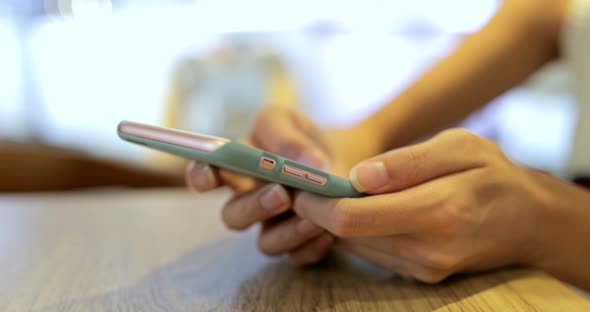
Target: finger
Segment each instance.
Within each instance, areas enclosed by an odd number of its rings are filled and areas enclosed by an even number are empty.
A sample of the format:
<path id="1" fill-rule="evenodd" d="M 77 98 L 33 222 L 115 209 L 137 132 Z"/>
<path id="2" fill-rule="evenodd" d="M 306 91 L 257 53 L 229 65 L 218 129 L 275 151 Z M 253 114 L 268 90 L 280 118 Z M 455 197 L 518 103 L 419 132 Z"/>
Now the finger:
<path id="1" fill-rule="evenodd" d="M 310 265 L 318 262 L 322 260 L 326 255 L 329 251 L 335 240 L 333 236 L 325 232 L 318 236 L 309 242 L 297 249 L 289 252 L 289 260 L 293 265 L 297 266 L 301 266 Z"/>
<path id="2" fill-rule="evenodd" d="M 247 176 L 243 175 L 226 170 L 221 169 L 217 171 L 220 179 L 224 185 L 226 185 L 237 195 L 252 191 L 261 187 L 269 183 Z"/>
<path id="3" fill-rule="evenodd" d="M 320 227 L 312 223 L 308 220 L 302 219 L 296 216 L 294 216 L 281 223 L 271 227 L 264 227 L 262 232 L 258 240 L 258 246 L 261 251 L 268 255 L 272 256 L 282 254 L 294 249 L 295 249 L 311 239 L 320 235 L 324 230 Z"/>
<path id="4" fill-rule="evenodd" d="M 222 186 L 228 186 L 237 194 L 238 194 L 250 191 L 263 185 L 263 182 L 253 178 L 234 173 L 230 171 L 219 169 L 201 162 L 192 161 L 187 166 L 185 174 L 185 179 L 186 183 L 190 189 L 200 192 L 204 192 L 212 190 Z"/>
<path id="5" fill-rule="evenodd" d="M 298 128 L 290 113 L 276 110 L 267 111 L 259 116 L 254 131 L 251 135 L 252 143 L 260 148 L 279 155 L 305 164 L 317 168 L 325 168 L 328 163 L 328 154 L 322 149 L 320 145 Z"/>
<path id="6" fill-rule="evenodd" d="M 410 279 L 414 278 L 426 283 L 437 283 L 445 279 L 449 274 L 445 272 L 424 266 L 420 264 L 405 258 L 393 256 L 362 245 L 355 244 L 345 240 L 339 241 L 338 246 L 347 251 L 386 269 L 397 273 L 406 279 Z"/>
<path id="7" fill-rule="evenodd" d="M 236 230 L 243 230 L 257 222 L 263 221 L 280 214 L 288 209 L 291 205 L 291 199 L 285 188 L 277 184 L 271 184 L 263 188 L 237 196 L 230 200 L 222 209 L 222 219 L 228 228 Z"/>
<path id="8" fill-rule="evenodd" d="M 485 165 L 485 151 L 488 146 L 484 139 L 472 134 L 465 130 L 452 129 L 444 132 L 425 142 L 391 151 L 361 162 L 350 171 L 350 180 L 358 191 L 370 194 L 380 194 L 403 190 L 439 177 L 467 170 L 481 167 Z"/>
<path id="9" fill-rule="evenodd" d="M 190 189 L 197 191 L 202 192 L 208 191 L 216 188 L 220 186 L 220 182 L 218 176 L 218 172 L 209 165 L 192 161 L 187 165 L 185 173 L 185 179 L 186 183 Z"/>
<path id="10" fill-rule="evenodd" d="M 433 212 L 440 206 L 446 195 L 435 186 L 433 181 L 402 192 L 370 196 L 359 198 L 328 198 L 304 192 L 298 193 L 295 197 L 293 208 L 298 215 L 319 225 L 337 236 L 342 237 L 386 236 L 413 233 L 428 230 L 432 223 L 432 219 L 438 216 Z"/>

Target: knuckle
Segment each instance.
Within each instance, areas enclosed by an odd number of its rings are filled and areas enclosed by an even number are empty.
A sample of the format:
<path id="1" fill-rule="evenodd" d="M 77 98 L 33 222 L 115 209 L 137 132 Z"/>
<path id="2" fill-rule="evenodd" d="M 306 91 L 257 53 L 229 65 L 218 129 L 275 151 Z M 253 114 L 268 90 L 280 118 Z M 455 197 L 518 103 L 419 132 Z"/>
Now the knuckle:
<path id="1" fill-rule="evenodd" d="M 482 151 L 484 151 L 482 156 L 485 157 L 491 162 L 491 161 L 500 159 L 500 160 L 504 161 L 508 160 L 508 158 L 504 153 L 504 152 L 500 146 L 491 140 L 490 140 L 486 138 L 481 138 Z"/>
<path id="2" fill-rule="evenodd" d="M 464 142 L 469 142 L 479 137 L 466 129 L 462 128 L 453 128 L 451 129 L 445 130 L 440 133 L 441 137 L 444 137 L 455 141 Z"/>
<path id="3" fill-rule="evenodd" d="M 447 148 L 452 148 L 455 153 L 461 153 L 467 155 L 472 155 L 475 160 L 475 158 L 479 159 L 481 154 L 481 144 L 482 138 L 472 133 L 465 129 L 461 128 L 453 128 L 442 131 L 433 139 L 439 144 L 441 144 Z"/>
<path id="4" fill-rule="evenodd" d="M 467 130 L 462 128 L 454 128 L 441 132 L 440 137 L 462 148 L 465 153 L 480 155 L 481 151 L 489 147 L 490 141 Z"/>

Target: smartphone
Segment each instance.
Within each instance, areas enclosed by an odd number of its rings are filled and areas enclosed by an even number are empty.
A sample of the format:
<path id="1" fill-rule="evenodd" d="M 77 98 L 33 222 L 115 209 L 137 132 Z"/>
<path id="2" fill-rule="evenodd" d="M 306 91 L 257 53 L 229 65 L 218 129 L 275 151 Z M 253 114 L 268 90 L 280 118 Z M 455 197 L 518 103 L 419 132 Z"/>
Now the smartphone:
<path id="1" fill-rule="evenodd" d="M 356 191 L 349 180 L 322 171 L 274 154 L 227 139 L 183 131 L 175 129 L 165 128 L 128 121 L 122 121 L 118 126 L 118 136 L 124 140 L 176 155 L 188 159 L 195 160 L 245 175 L 263 180 L 288 186 L 297 189 L 329 197 L 359 197 L 363 194 Z"/>

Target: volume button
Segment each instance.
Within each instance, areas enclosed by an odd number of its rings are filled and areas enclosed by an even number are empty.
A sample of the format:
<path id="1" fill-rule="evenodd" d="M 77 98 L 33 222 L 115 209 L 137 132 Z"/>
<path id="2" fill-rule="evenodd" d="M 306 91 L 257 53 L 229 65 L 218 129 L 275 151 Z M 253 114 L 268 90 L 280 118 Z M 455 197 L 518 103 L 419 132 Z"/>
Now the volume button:
<path id="1" fill-rule="evenodd" d="M 304 170 L 288 165 L 284 165 L 283 168 L 283 172 L 290 175 L 297 177 L 297 178 L 306 179 L 306 174 L 307 174 Z"/>
<path id="2" fill-rule="evenodd" d="M 310 181 L 317 184 L 321 185 L 325 185 L 327 182 L 327 178 L 323 176 L 312 173 L 307 173 L 306 178 Z"/>

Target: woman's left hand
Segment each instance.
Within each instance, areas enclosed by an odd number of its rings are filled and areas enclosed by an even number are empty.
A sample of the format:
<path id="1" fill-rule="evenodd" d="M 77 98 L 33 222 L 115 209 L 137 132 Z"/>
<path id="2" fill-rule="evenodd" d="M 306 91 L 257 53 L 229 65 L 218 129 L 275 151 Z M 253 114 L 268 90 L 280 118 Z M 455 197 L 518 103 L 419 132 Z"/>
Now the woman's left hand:
<path id="1" fill-rule="evenodd" d="M 538 172 L 520 166 L 509 160 L 493 142 L 459 129 L 446 131 L 423 143 L 391 151 L 362 162 L 351 170 L 351 179 L 357 189 L 371 195 L 361 198 L 332 199 L 301 192 L 296 196 L 294 209 L 298 215 L 323 227 L 340 238 L 339 244 L 351 252 L 404 276 L 429 283 L 436 283 L 457 272 L 476 271 L 511 264 L 533 264 L 540 250 L 539 234 L 548 222 L 542 208 L 546 204 L 543 189 L 538 182 Z"/>

